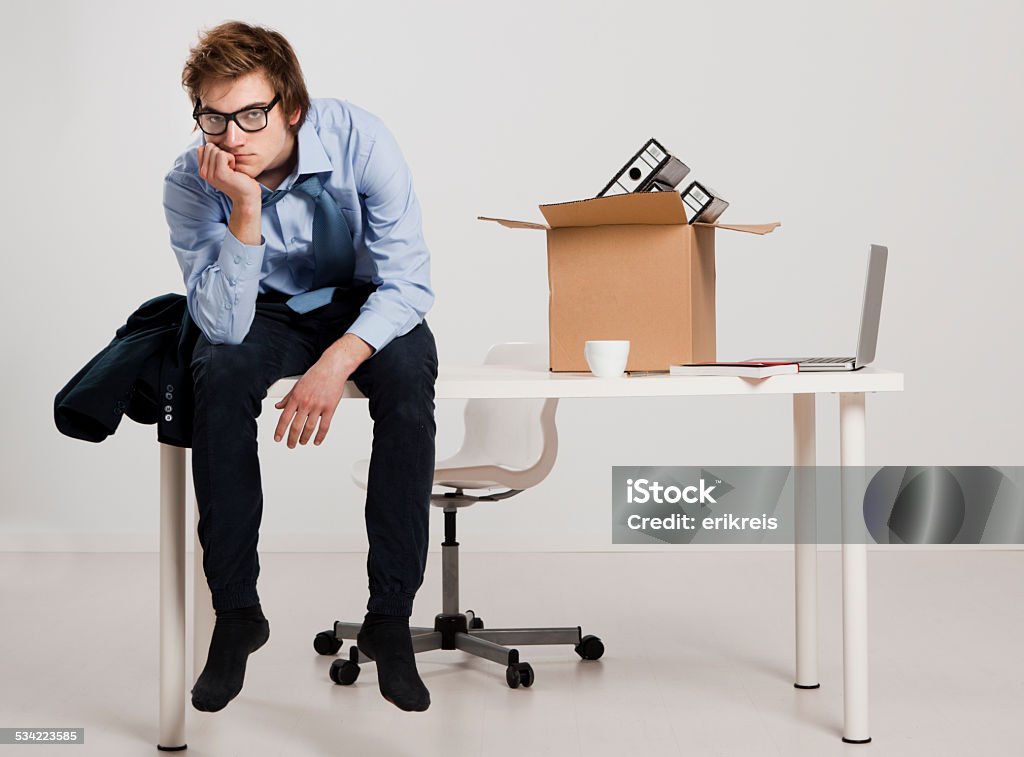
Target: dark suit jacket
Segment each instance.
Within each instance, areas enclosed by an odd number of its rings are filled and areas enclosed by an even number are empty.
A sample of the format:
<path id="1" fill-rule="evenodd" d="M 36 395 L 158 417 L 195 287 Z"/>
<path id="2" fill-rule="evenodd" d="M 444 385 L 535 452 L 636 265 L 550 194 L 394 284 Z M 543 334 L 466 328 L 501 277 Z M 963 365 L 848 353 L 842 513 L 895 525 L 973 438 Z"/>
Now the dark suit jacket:
<path id="1" fill-rule="evenodd" d="M 190 447 L 192 442 L 193 384 L 190 365 L 193 348 L 200 332 L 188 313 L 185 295 L 165 294 L 143 303 L 116 332 L 112 341 L 74 376 L 55 397 L 54 416 L 57 429 L 66 436 L 99 443 L 115 432 L 124 414 L 138 423 L 157 424 L 157 441 L 181 447 Z"/>

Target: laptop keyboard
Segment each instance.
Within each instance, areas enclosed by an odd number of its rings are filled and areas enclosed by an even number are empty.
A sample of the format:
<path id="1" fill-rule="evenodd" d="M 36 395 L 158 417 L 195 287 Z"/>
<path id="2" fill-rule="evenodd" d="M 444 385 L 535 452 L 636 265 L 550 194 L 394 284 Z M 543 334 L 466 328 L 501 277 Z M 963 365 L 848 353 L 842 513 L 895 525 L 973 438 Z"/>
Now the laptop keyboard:
<path id="1" fill-rule="evenodd" d="M 820 357 L 818 358 L 809 358 L 799 361 L 802 363 L 812 364 L 833 363 L 842 363 L 854 361 L 855 357 Z"/>

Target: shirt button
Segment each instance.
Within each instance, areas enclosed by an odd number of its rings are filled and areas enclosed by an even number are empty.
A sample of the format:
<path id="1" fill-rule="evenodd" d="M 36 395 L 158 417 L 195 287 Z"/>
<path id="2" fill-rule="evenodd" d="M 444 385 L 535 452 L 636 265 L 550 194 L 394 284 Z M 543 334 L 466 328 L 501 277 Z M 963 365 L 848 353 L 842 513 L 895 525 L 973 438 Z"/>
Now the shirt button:
<path id="1" fill-rule="evenodd" d="M 230 302 L 226 302 L 225 305 L 225 309 L 231 310 L 232 305 Z"/>
<path id="2" fill-rule="evenodd" d="M 166 422 L 167 420 L 168 422 L 173 420 L 173 416 L 170 414 L 168 414 L 164 417 Z"/>
<path id="3" fill-rule="evenodd" d="M 171 392 L 167 392 L 166 394 L 165 392 L 165 399 L 170 400 L 173 398 L 173 394 Z"/>
<path id="4" fill-rule="evenodd" d="M 231 286 L 235 286 L 237 283 L 237 279 L 231 278 L 230 280 L 229 278 L 229 283 Z"/>
<path id="5" fill-rule="evenodd" d="M 165 412 L 170 413 L 172 410 L 172 406 L 170 405 L 166 405 L 164 408 Z"/>
<path id="6" fill-rule="evenodd" d="M 237 264 L 241 262 L 241 257 L 239 256 L 235 256 L 234 258 L 234 262 Z"/>

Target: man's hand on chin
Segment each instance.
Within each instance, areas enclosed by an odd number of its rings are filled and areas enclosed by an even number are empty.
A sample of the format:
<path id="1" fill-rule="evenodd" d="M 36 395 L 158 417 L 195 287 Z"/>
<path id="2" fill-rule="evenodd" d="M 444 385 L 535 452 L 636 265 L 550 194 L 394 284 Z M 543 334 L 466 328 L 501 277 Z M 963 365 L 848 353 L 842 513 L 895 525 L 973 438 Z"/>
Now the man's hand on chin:
<path id="1" fill-rule="evenodd" d="M 305 446 L 315 431 L 314 445 L 320 445 L 328 433 L 333 416 L 342 397 L 346 381 L 359 365 L 373 353 L 373 348 L 354 334 L 347 334 L 329 347 L 320 358 L 296 383 L 293 388 L 274 406 L 282 412 L 274 434 L 275 441 L 281 441 L 287 429 L 287 446 L 294 449 L 297 442 Z"/>

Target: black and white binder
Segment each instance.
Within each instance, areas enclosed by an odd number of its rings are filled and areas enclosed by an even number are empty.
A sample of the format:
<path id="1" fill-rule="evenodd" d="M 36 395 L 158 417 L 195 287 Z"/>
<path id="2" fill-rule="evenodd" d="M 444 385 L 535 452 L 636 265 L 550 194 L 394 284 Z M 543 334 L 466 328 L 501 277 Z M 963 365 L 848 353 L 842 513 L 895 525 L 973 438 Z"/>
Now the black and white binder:
<path id="1" fill-rule="evenodd" d="M 652 191 L 673 191 L 690 170 L 684 163 L 673 156 L 656 140 L 651 138 L 600 192 L 597 197 Z"/>
<path id="2" fill-rule="evenodd" d="M 714 190 L 694 180 L 681 194 L 688 223 L 714 223 L 730 204 L 716 194 Z"/>

